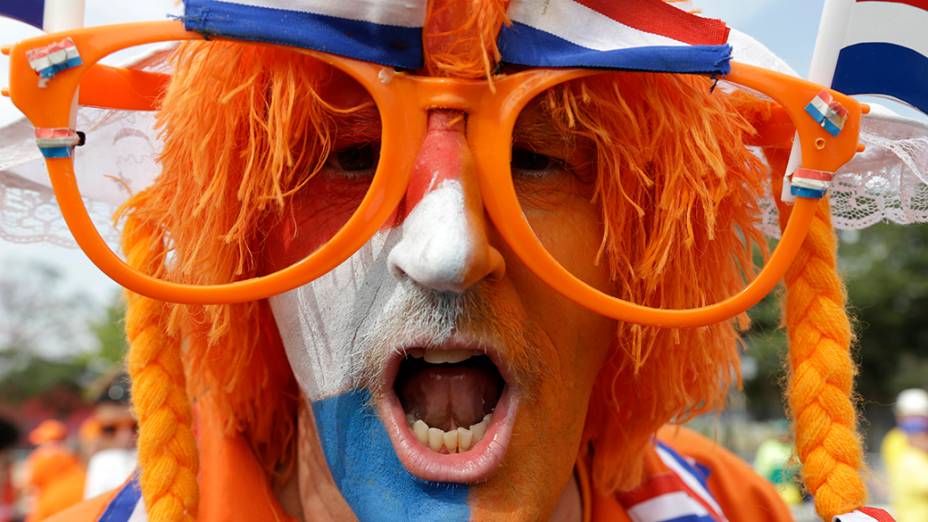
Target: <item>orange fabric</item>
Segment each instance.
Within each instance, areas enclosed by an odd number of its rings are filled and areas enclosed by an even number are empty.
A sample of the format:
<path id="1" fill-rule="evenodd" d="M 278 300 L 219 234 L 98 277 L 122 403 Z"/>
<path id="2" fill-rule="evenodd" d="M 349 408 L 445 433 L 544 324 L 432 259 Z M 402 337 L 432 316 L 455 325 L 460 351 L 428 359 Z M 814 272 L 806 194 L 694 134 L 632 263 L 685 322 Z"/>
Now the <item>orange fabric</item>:
<path id="1" fill-rule="evenodd" d="M 113 490 L 78 504 L 47 519 L 46 522 L 93 522 L 97 520 L 115 495 L 117 490 Z"/>
<path id="2" fill-rule="evenodd" d="M 284 513 L 273 492 L 261 465 L 242 437 L 229 437 L 224 434 L 220 420 L 205 407 L 199 407 L 197 438 L 200 451 L 200 500 L 198 522 L 222 522 L 230 520 L 240 520 L 246 513 L 249 520 L 290 522 L 296 520 Z"/>
<path id="3" fill-rule="evenodd" d="M 792 516 L 772 485 L 761 478 L 743 461 L 719 445 L 685 428 L 665 427 L 659 431 L 658 438 L 680 454 L 692 458 L 709 469 L 709 489 L 731 522 L 745 522 L 762 521 L 766 522 L 793 521 Z M 583 453 L 577 463 L 577 473 L 584 502 L 583 522 L 624 522 L 630 520 L 615 495 L 597 495 L 589 485 L 588 474 L 590 455 Z M 664 471 L 665 467 L 660 462 L 655 452 L 652 448 L 645 456 L 645 475 Z"/>
<path id="4" fill-rule="evenodd" d="M 755 473 L 748 464 L 718 444 L 688 429 L 668 426 L 658 432 L 658 438 L 679 453 L 690 457 L 712 470 L 708 481 L 710 491 L 722 507 L 731 522 L 749 521 L 759 521 L 772 522 L 793 520 L 788 508 L 772 485 Z"/>
<path id="5" fill-rule="evenodd" d="M 38 522 L 75 504 L 80 503 L 83 497 L 85 474 L 83 466 L 74 454 L 63 448 L 55 446 L 38 448 L 31 456 L 27 465 L 30 473 L 29 482 L 35 489 L 36 495 L 35 507 L 27 518 L 27 522 Z"/>
<path id="6" fill-rule="evenodd" d="M 28 439 L 31 444 L 36 445 L 45 444 L 51 442 L 56 442 L 64 440 L 67 436 L 68 432 L 64 424 L 59 421 L 52 419 L 47 419 L 41 423 L 29 433 Z"/>
<path id="7" fill-rule="evenodd" d="M 293 518 L 286 515 L 277 500 L 262 467 L 243 438 L 225 436 L 220 422 L 215 415 L 206 414 L 207 409 L 201 406 L 198 410 L 197 429 L 197 439 L 200 449 L 200 472 L 198 479 L 200 487 L 199 522 L 224 522 L 243 519 L 261 521 L 296 522 Z M 93 522 L 98 520 L 115 494 L 115 490 L 85 502 L 48 522 Z"/>

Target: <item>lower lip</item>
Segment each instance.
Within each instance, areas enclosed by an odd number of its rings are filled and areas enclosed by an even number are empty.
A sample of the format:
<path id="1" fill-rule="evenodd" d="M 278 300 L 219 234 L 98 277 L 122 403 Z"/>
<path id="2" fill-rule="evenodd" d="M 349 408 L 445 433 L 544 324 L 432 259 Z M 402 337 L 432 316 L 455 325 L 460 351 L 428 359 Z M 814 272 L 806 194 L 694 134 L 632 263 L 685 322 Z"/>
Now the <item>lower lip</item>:
<path id="1" fill-rule="evenodd" d="M 518 395 L 507 383 L 492 415 L 492 419 L 483 438 L 469 450 L 462 453 L 445 454 L 436 452 L 420 443 L 407 423 L 405 412 L 395 392 L 391 389 L 377 400 L 377 411 L 385 425 L 395 451 L 402 464 L 413 475 L 423 480 L 440 482 L 469 483 L 485 481 L 501 464 L 509 445 L 518 405 Z M 388 369 L 388 382 L 393 382 L 400 361 L 396 361 L 395 368 Z"/>

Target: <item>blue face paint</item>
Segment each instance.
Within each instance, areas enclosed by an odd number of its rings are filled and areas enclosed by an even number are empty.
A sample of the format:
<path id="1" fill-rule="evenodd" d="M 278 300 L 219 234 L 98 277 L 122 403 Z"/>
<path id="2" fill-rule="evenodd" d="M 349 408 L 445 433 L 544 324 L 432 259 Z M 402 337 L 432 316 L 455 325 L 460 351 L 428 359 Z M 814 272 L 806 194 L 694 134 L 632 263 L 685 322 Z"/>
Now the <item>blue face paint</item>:
<path id="1" fill-rule="evenodd" d="M 370 394 L 366 391 L 352 391 L 312 403 L 317 429 L 331 474 L 343 496 L 361 521 L 425 520 L 464 521 L 471 517 L 467 503 L 468 486 L 422 481 L 413 476 L 404 468 L 396 455 L 385 428 L 370 405 Z"/>

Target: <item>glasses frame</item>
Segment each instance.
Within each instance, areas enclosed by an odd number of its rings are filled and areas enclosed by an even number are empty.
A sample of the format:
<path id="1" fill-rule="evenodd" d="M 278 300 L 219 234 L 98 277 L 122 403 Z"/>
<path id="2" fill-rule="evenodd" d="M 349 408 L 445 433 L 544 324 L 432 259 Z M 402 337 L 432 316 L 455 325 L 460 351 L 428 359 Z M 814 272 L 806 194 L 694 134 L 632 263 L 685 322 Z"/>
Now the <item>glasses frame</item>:
<path id="1" fill-rule="evenodd" d="M 46 166 L 62 215 L 81 250 L 108 276 L 131 291 L 162 301 L 191 304 L 228 304 L 263 299 L 306 284 L 333 269 L 362 247 L 383 225 L 403 199 L 413 169 L 414 155 L 425 135 L 428 111 L 437 108 L 459 110 L 468 113 L 467 140 L 475 154 L 476 170 L 485 209 L 500 234 L 527 267 L 553 289 L 581 305 L 610 318 L 639 324 L 667 327 L 703 326 L 728 319 L 746 311 L 770 292 L 788 269 L 806 236 L 819 200 L 797 196 L 781 239 L 761 271 L 742 291 L 714 304 L 688 309 L 659 309 L 636 304 L 606 294 L 572 275 L 545 249 L 521 211 L 509 168 L 512 129 L 522 108 L 539 93 L 561 83 L 609 71 L 582 69 L 533 69 L 494 78 L 492 89 L 487 81 L 412 76 L 384 66 L 308 50 L 295 49 L 343 71 L 367 89 L 379 110 L 382 127 L 381 157 L 369 191 L 342 229 L 314 253 L 293 265 L 267 275 L 225 284 L 196 286 L 157 279 L 126 264 L 109 247 L 95 227 L 80 195 L 71 158 L 46 158 Z M 80 105 L 126 110 L 154 110 L 170 75 L 106 66 L 96 62 L 120 49 L 161 42 L 207 39 L 202 34 L 186 31 L 179 20 L 100 26 L 47 35 L 20 42 L 7 51 L 10 55 L 10 97 L 36 128 L 73 128 L 71 109 L 77 92 Z M 833 172 L 853 157 L 857 150 L 861 115 L 868 107 L 832 89 L 828 92 L 847 109 L 846 124 L 838 136 L 832 136 L 804 111 L 807 104 L 826 88 L 814 83 L 755 66 L 734 62 L 724 79 L 762 93 L 781 105 L 795 126 L 801 144 L 803 168 Z M 26 52 L 61 40 L 70 36 L 81 54 L 82 65 L 60 72 L 43 88 L 28 63 Z"/>

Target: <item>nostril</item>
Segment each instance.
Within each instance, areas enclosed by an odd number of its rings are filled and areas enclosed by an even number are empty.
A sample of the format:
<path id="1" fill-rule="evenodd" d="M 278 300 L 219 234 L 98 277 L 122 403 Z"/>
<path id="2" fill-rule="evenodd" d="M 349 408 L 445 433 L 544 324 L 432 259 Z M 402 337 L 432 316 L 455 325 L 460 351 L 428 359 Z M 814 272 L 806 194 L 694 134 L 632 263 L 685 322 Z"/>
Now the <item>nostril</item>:
<path id="1" fill-rule="evenodd" d="M 408 278 L 407 273 L 400 267 L 399 267 L 397 263 L 390 262 L 389 267 L 391 274 L 397 279 L 402 280 Z M 391 254 L 390 258 L 394 257 Z"/>

